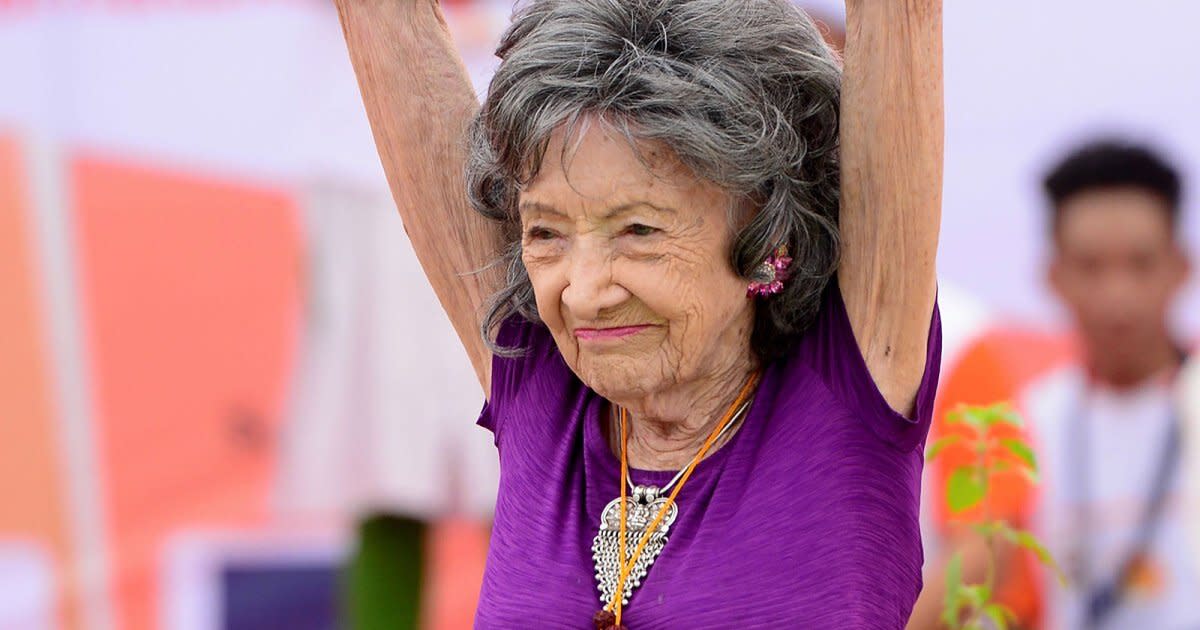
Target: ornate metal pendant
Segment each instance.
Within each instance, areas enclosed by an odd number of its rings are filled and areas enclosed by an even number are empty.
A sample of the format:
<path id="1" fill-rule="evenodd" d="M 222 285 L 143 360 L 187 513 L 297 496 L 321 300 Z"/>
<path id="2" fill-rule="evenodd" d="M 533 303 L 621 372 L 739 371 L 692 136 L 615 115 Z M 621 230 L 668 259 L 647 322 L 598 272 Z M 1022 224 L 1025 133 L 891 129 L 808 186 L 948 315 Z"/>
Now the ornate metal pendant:
<path id="1" fill-rule="evenodd" d="M 602 604 L 607 605 L 615 595 L 620 575 L 619 561 L 620 549 L 619 535 L 621 512 L 621 501 L 619 497 L 610 502 L 602 512 L 599 530 L 594 539 L 592 550 L 596 573 L 596 578 Z M 625 561 L 631 557 L 651 522 L 667 502 L 666 497 L 660 497 L 661 489 L 651 486 L 636 486 L 631 496 L 627 497 Z M 638 587 L 667 542 L 667 535 L 678 514 L 678 507 L 673 502 L 662 520 L 648 539 L 645 549 L 635 563 L 624 585 L 623 605 L 627 604 L 634 589 Z"/>

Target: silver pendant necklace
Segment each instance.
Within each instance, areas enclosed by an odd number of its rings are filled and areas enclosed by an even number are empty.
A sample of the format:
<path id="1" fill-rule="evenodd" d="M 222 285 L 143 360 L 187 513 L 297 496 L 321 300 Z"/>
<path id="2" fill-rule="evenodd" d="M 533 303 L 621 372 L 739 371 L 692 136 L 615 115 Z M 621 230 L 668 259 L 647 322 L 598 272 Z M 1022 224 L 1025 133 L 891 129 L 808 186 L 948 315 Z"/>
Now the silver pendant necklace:
<path id="1" fill-rule="evenodd" d="M 596 571 L 595 575 L 602 604 L 609 604 L 615 594 L 620 576 L 620 553 L 621 497 L 618 496 L 607 504 L 601 515 L 599 529 L 593 540 L 593 557 Z M 626 506 L 626 536 L 625 563 L 631 558 L 638 543 L 655 517 L 666 503 L 671 489 L 680 479 L 687 468 L 686 464 L 664 487 L 629 484 L 630 493 Z M 639 586 L 666 544 L 670 528 L 678 516 L 678 501 L 671 506 L 647 541 L 645 548 L 634 564 L 625 582 L 622 597 L 622 605 L 627 605 L 632 592 Z M 746 401 L 717 436 L 718 443 L 730 429 L 739 422 L 751 401 Z"/>

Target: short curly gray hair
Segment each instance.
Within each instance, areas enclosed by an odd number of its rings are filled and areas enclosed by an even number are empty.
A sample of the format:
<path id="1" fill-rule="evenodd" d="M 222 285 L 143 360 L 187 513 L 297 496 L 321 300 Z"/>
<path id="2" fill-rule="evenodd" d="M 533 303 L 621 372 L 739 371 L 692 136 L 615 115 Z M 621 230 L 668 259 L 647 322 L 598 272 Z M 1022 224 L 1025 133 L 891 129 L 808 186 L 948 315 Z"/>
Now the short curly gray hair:
<path id="1" fill-rule="evenodd" d="M 733 240 L 729 262 L 745 278 L 780 245 L 787 245 L 793 258 L 792 278 L 783 291 L 757 305 L 751 346 L 764 362 L 786 355 L 815 316 L 838 259 L 840 63 L 811 20 L 786 0 L 533 0 L 518 7 L 496 53 L 502 61 L 491 82 L 485 102 L 471 126 L 467 177 L 469 198 L 476 211 L 503 224 L 507 244 L 500 261 L 507 269 L 506 286 L 493 296 L 482 322 L 482 333 L 492 349 L 506 355 L 514 349 L 499 348 L 494 337 L 502 321 L 515 314 L 538 322 L 533 290 L 521 257 L 518 191 L 536 176 L 552 132 L 561 126 L 575 127 L 589 113 L 615 123 L 631 142 L 654 140 L 669 146 L 696 175 L 711 181 L 757 209 Z"/>

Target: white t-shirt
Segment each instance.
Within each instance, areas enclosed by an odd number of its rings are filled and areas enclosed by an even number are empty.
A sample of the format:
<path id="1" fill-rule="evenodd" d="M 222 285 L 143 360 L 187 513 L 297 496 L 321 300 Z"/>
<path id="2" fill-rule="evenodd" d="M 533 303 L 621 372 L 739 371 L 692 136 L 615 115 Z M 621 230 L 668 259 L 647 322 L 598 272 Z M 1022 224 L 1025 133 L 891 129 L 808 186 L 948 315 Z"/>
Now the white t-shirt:
<path id="1" fill-rule="evenodd" d="M 1088 384 L 1078 366 L 1055 371 L 1026 388 L 1021 400 L 1042 465 L 1042 479 L 1031 521 L 1032 528 L 1067 572 L 1071 582 L 1065 589 L 1049 572 L 1042 572 L 1046 628 L 1081 629 L 1087 597 L 1098 585 L 1112 580 L 1133 544 L 1165 452 L 1164 446 L 1176 409 L 1171 385 L 1161 378 L 1132 389 L 1120 391 Z M 1155 535 L 1140 567 L 1133 572 L 1122 599 L 1100 627 L 1106 630 L 1167 630 L 1200 628 L 1200 580 L 1187 531 L 1187 504 L 1179 464 L 1173 473 Z M 1080 582 L 1079 558 L 1086 543 L 1090 579 L 1086 589 Z M 1182 446 L 1181 461 L 1189 459 L 1188 446 Z M 1078 477 L 1086 473 L 1086 494 Z"/>

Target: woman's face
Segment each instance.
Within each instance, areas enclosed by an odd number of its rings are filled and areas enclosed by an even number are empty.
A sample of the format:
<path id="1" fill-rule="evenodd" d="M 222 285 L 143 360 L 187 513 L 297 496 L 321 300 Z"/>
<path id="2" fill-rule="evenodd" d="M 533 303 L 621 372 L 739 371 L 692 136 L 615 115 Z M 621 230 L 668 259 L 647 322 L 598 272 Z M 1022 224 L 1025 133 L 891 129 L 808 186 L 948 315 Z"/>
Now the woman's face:
<path id="1" fill-rule="evenodd" d="M 648 170 L 624 137 L 595 122 L 569 140 L 561 129 L 551 139 L 540 173 L 520 195 L 523 259 L 535 292 L 538 311 L 570 368 L 592 389 L 612 400 L 648 395 L 732 367 L 749 356 L 754 304 L 746 298 L 746 281 L 738 277 L 727 261 L 732 233 L 731 196 L 712 183 L 696 178 L 664 144 L 645 143 L 638 146 L 652 170 Z"/>

